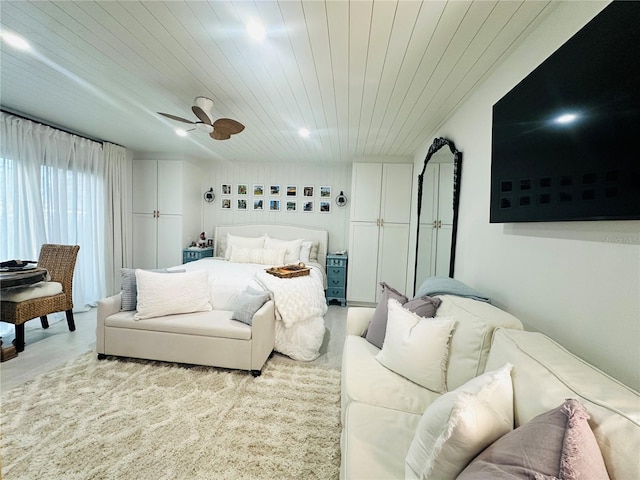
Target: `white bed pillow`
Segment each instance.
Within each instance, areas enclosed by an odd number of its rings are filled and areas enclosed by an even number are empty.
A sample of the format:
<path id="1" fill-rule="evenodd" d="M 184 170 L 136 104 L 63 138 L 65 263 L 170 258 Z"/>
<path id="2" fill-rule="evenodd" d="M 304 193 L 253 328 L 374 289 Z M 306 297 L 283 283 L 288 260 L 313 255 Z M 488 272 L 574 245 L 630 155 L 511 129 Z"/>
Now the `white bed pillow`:
<path id="1" fill-rule="evenodd" d="M 396 299 L 388 299 L 388 316 L 384 341 L 382 348 L 375 358 L 385 367 L 434 392 L 441 393 L 446 392 L 446 368 L 451 334 L 455 326 L 455 319 L 443 317 L 426 319 L 403 308 Z"/>
<path id="2" fill-rule="evenodd" d="M 301 245 L 300 256 L 300 261 L 306 263 L 312 262 L 317 264 L 318 258 L 319 242 L 305 241 L 303 240 Z"/>
<path id="3" fill-rule="evenodd" d="M 267 265 L 282 265 L 285 259 L 286 249 L 282 248 L 278 249 L 262 248 L 258 249 L 250 248 L 243 248 L 232 245 L 231 254 L 229 261 L 235 263 L 249 263 Z"/>
<path id="4" fill-rule="evenodd" d="M 287 251 L 284 261 L 288 264 L 300 262 L 300 253 L 303 240 L 302 239 L 290 240 L 284 240 L 276 239 L 266 236 L 264 244 L 264 248 L 272 249 L 276 249 L 285 248 Z"/>
<path id="5" fill-rule="evenodd" d="M 138 320 L 174 314 L 213 310 L 210 301 L 210 290 L 207 270 L 198 270 L 181 273 L 167 274 L 135 269 L 137 288 L 137 311 L 133 318 Z"/>
<path id="6" fill-rule="evenodd" d="M 225 259 L 229 261 L 231 254 L 231 247 L 234 246 L 245 248 L 264 248 L 264 244 L 266 235 L 258 237 L 246 237 L 234 235 L 227 233 L 227 240 L 225 252 Z"/>
<path id="7" fill-rule="evenodd" d="M 510 372 L 512 368 L 511 364 L 507 364 L 500 369 L 483 374 L 470 380 L 455 390 L 444 394 L 427 407 L 421 418 L 405 460 L 405 479 L 419 479 L 432 478 L 442 480 L 455 479 L 475 456 L 499 438 L 513 429 L 514 416 L 513 409 L 513 392 Z"/>

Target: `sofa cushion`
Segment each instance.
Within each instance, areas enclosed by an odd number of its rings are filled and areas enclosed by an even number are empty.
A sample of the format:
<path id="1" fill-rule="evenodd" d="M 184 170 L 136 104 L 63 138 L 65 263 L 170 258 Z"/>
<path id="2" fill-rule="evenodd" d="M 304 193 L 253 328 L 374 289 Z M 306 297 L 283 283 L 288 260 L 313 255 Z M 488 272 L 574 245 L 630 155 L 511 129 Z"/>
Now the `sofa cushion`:
<path id="1" fill-rule="evenodd" d="M 427 407 L 421 418 L 406 458 L 406 478 L 436 478 L 440 480 L 454 480 L 470 461 L 486 447 L 513 428 L 513 405 L 512 384 L 510 375 L 511 365 L 507 365 L 497 370 L 486 373 L 469 381 L 454 391 L 444 394 Z"/>
<path id="2" fill-rule="evenodd" d="M 342 412 L 343 416 L 349 403 L 354 401 L 414 413 L 420 416 L 427 406 L 433 402 L 440 395 L 414 383 L 384 367 L 374 357 L 380 350 L 360 336 L 348 335 L 345 340 L 343 353 L 341 390 Z"/>
<path id="3" fill-rule="evenodd" d="M 488 303 L 478 301 L 468 298 L 450 295 L 444 295 L 439 297 L 442 301 L 436 313 L 436 318 L 443 317 L 456 319 L 456 327 L 451 340 L 447 373 L 447 388 L 452 390 L 462 385 L 470 379 L 483 373 L 491 344 L 492 335 L 495 328 L 499 326 L 515 329 L 522 329 L 522 324 L 518 319 L 506 312 Z M 507 362 L 505 361 L 493 368 L 497 368 Z"/>
<path id="4" fill-rule="evenodd" d="M 251 327 L 241 322 L 231 319 L 232 311 L 214 310 L 213 311 L 171 315 L 162 317 L 151 318 L 143 321 L 134 320 L 134 312 L 124 311 L 108 316 L 104 322 L 106 327 L 153 331 L 210 337 L 218 337 L 245 340 L 249 340 L 253 337 Z"/>
<path id="5" fill-rule="evenodd" d="M 403 304 L 403 307 L 408 310 L 415 313 L 421 317 L 428 318 L 434 317 L 438 308 L 443 301 L 439 298 L 426 296 L 423 296 L 412 299 Z"/>
<path id="6" fill-rule="evenodd" d="M 485 450 L 467 466 L 458 478 L 462 480 L 490 480 L 502 478 L 532 478 L 598 480 L 605 480 L 609 478 L 601 453 L 592 431 L 587 421 L 589 416 L 583 405 L 573 399 L 568 399 L 560 406 L 535 418 L 531 421 L 503 436 Z"/>
<path id="7" fill-rule="evenodd" d="M 396 299 L 401 305 L 408 301 L 407 297 L 384 282 L 380 282 L 381 292 L 380 299 L 375 309 L 374 315 L 367 329 L 365 338 L 372 344 L 379 348 L 382 348 L 386 332 L 386 328 L 388 315 L 388 303 L 389 299 Z"/>
<path id="8" fill-rule="evenodd" d="M 174 314 L 213 310 L 210 303 L 210 292 L 208 278 L 208 271 L 200 270 L 169 275 L 136 269 L 136 277 L 138 294 L 137 301 L 137 311 L 134 317 L 139 320 Z"/>
<path id="9" fill-rule="evenodd" d="M 500 329 L 496 329 L 486 369 L 494 369 L 508 361 L 513 364 L 512 377 L 514 393 L 514 420 L 516 426 L 527 423 L 535 417 L 556 407 L 568 398 L 578 398 L 585 406 L 591 417 L 589 421 L 603 456 L 610 477 L 622 479 L 640 478 L 640 465 L 637 448 L 640 443 L 640 394 L 607 375 L 571 353 L 543 334 L 517 330 Z"/>
<path id="10" fill-rule="evenodd" d="M 376 355 L 376 359 L 387 368 L 426 388 L 438 393 L 446 392 L 446 368 L 450 337 L 455 324 L 455 320 L 441 317 L 437 319 L 425 319 L 403 308 L 401 304 L 395 299 L 390 299 L 388 303 L 388 316 L 385 339 L 381 351 Z"/>
<path id="11" fill-rule="evenodd" d="M 354 402 L 349 404 L 345 413 L 345 417 L 341 440 L 341 479 L 403 479 L 405 474 L 404 461 L 415 430 L 420 419 L 420 415 Z"/>

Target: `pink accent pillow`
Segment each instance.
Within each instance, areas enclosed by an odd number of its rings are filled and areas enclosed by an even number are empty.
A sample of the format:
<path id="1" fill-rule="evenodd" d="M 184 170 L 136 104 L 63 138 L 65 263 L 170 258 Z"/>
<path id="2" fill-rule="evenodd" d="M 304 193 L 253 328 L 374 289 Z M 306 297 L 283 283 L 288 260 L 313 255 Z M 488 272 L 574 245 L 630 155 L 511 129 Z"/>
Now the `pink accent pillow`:
<path id="1" fill-rule="evenodd" d="M 536 417 L 529 422 L 504 435 L 487 448 L 471 462 L 459 476 L 457 480 L 491 480 L 524 478 L 522 479 L 605 480 L 609 479 L 604 461 L 594 435 L 588 423 L 589 416 L 584 406 L 576 400 L 568 399 L 560 406 Z"/>

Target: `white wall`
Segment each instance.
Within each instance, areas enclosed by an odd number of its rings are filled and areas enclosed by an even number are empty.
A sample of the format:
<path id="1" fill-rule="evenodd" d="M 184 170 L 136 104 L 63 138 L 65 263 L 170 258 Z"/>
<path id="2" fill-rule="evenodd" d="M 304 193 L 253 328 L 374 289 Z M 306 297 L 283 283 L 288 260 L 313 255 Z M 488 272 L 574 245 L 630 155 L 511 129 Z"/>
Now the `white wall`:
<path id="1" fill-rule="evenodd" d="M 313 227 L 329 231 L 329 251 L 348 249 L 348 238 L 349 204 L 345 207 L 341 208 L 336 205 L 335 198 L 342 190 L 350 201 L 351 173 L 351 164 L 319 163 L 310 164 L 242 162 L 243 163 L 217 163 L 209 166 L 203 185 L 203 192 L 213 186 L 216 197 L 213 203 L 204 205 L 203 216 L 203 227 L 208 236 L 213 236 L 215 226 L 233 224 L 280 224 Z M 254 184 L 263 184 L 265 189 L 265 211 L 252 211 L 254 197 L 251 190 Z M 285 203 L 288 198 L 285 194 L 286 185 L 297 185 L 298 195 L 293 200 L 298 200 L 298 211 L 294 213 L 286 212 Z M 320 186 L 331 186 L 331 213 L 319 213 Z M 246 197 L 237 195 L 235 191 L 239 182 L 249 185 L 248 204 L 248 211 L 241 211 L 236 208 L 237 199 Z M 314 186 L 314 197 L 310 199 L 314 201 L 314 213 L 302 212 L 302 201 L 308 199 L 302 196 L 303 186 Z M 279 199 L 281 204 L 279 212 L 268 212 L 268 199 Z M 223 197 L 220 186 L 224 184 L 232 184 L 234 191 L 230 197 Z M 279 197 L 270 196 L 268 190 L 271 184 L 281 185 L 281 193 Z M 221 208 L 222 198 L 232 198 L 232 207 L 229 211 Z"/>
<path id="2" fill-rule="evenodd" d="M 436 131 L 415 158 L 416 167 L 421 166 L 431 140 L 439 135 L 450 138 L 463 153 L 461 198 L 456 269 L 456 277 L 490 296 L 496 305 L 520 317 L 527 329 L 542 331 L 573 352 L 636 390 L 640 389 L 640 221 L 535 223 L 521 224 L 489 224 L 492 105 L 602 9 L 607 2 L 564 2 L 517 48 L 443 126 Z"/>

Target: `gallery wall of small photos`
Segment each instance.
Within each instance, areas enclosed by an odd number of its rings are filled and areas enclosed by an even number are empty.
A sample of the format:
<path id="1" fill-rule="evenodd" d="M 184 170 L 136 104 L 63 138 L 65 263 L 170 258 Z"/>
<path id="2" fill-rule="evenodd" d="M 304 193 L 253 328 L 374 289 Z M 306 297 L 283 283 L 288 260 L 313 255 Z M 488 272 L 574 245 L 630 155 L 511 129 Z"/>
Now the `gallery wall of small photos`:
<path id="1" fill-rule="evenodd" d="M 245 163 L 241 164 L 217 165 L 211 168 L 209 175 L 209 184 L 202 186 L 207 188 L 213 187 L 216 196 L 214 202 L 205 206 L 204 213 L 204 226 L 212 231 L 215 225 L 262 223 L 305 226 L 329 230 L 331 249 L 344 249 L 348 247 L 349 205 L 340 208 L 336 203 L 336 198 L 342 191 L 349 199 L 351 182 L 351 165 L 317 165 Z"/>
<path id="2" fill-rule="evenodd" d="M 257 183 L 253 184 L 243 183 L 224 183 L 220 185 L 221 199 L 220 208 L 224 210 L 235 209 L 241 211 L 251 210 L 257 212 L 265 211 L 274 212 L 284 211 L 290 213 L 302 212 L 307 213 L 319 212 L 325 214 L 331 213 L 334 197 L 331 185 L 315 185 L 271 184 Z"/>

